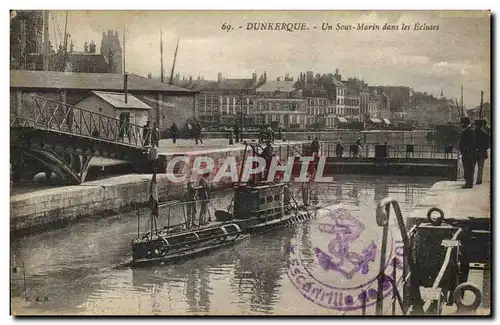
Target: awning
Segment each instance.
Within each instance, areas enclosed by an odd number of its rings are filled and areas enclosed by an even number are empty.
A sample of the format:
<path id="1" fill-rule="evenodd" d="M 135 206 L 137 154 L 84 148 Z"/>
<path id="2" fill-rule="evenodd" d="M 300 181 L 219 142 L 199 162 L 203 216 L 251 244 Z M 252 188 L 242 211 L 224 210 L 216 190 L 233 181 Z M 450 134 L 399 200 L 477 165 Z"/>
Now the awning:
<path id="1" fill-rule="evenodd" d="M 343 117 L 337 117 L 339 121 L 339 122 L 344 123 L 348 123 L 347 119 Z"/>
<path id="2" fill-rule="evenodd" d="M 380 119 L 376 118 L 371 118 L 370 121 L 374 123 L 382 123 L 382 121 Z"/>
<path id="3" fill-rule="evenodd" d="M 383 121 L 387 124 L 391 124 L 390 120 L 386 118 L 383 118 Z"/>

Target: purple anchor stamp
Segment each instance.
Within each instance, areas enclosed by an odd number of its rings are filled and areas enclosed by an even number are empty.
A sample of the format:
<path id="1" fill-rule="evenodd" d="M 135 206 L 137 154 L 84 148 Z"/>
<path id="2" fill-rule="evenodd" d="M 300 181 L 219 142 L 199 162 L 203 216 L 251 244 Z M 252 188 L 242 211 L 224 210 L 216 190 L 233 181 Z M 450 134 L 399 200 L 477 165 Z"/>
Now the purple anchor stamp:
<path id="1" fill-rule="evenodd" d="M 309 228 L 299 228 L 295 236 L 287 246 L 287 250 L 290 255 L 287 276 L 299 292 L 308 300 L 323 307 L 340 311 L 353 311 L 372 306 L 376 303 L 377 296 L 380 252 L 377 248 L 377 243 L 382 236 L 378 232 L 382 229 L 376 225 L 374 218 L 368 229 L 359 217 L 352 214 L 344 208 L 338 208 L 333 210 L 321 210 L 316 223 L 311 223 Z M 392 294 L 392 287 L 389 280 L 393 270 L 392 258 L 399 256 L 396 267 L 401 269 L 402 261 L 402 244 L 395 244 L 391 233 L 390 240 L 386 257 L 387 262 L 383 282 L 383 297 Z"/>

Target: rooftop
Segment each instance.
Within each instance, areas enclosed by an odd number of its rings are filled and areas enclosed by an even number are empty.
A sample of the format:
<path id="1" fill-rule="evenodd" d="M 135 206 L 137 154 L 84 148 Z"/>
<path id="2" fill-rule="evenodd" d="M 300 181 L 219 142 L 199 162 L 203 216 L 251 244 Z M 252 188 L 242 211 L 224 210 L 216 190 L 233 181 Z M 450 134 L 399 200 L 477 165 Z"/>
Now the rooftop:
<path id="1" fill-rule="evenodd" d="M 243 89 L 252 88 L 254 85 L 254 80 L 252 79 L 224 79 L 219 83 L 217 84 L 217 88 L 220 89 Z"/>
<path id="2" fill-rule="evenodd" d="M 294 88 L 295 82 L 293 81 L 269 81 L 258 88 L 257 88 L 256 92 L 274 92 L 278 91 L 283 92 L 291 92 L 295 90 Z"/>
<path id="3" fill-rule="evenodd" d="M 125 93 L 110 92 L 96 91 L 91 91 L 88 95 L 83 98 L 85 98 L 91 95 L 94 95 L 109 103 L 111 105 L 116 108 L 127 109 L 127 108 L 134 109 L 141 109 L 148 110 L 152 108 L 131 94 L 127 94 L 127 103 L 125 103 Z"/>
<path id="4" fill-rule="evenodd" d="M 67 72 L 45 71 L 10 70 L 10 88 L 36 88 L 59 89 L 82 89 L 93 90 L 122 91 L 124 87 L 124 74 L 100 73 L 85 73 Z M 128 91 L 145 91 L 182 93 L 186 95 L 190 95 L 195 91 L 159 82 L 133 74 L 128 74 Z"/>

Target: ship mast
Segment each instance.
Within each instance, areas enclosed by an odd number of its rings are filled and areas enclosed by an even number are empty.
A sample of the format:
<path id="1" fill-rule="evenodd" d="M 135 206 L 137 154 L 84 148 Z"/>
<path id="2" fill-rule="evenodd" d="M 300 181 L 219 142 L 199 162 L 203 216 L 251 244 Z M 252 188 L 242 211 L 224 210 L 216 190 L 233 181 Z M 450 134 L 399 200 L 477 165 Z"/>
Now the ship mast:
<path id="1" fill-rule="evenodd" d="M 483 91 L 481 91 L 481 99 L 480 104 L 479 115 L 479 119 L 482 119 L 483 117 Z"/>
<path id="2" fill-rule="evenodd" d="M 50 11 L 46 10 L 44 12 L 44 16 L 43 20 L 44 24 L 44 35 L 43 54 L 43 70 L 48 72 L 49 68 L 49 12 Z"/>
<path id="3" fill-rule="evenodd" d="M 170 77 L 170 81 L 169 84 L 172 85 L 173 83 L 173 78 L 174 72 L 176 61 L 178 51 L 179 43 L 179 39 L 178 37 L 176 48 L 174 55 L 174 58 L 171 73 Z"/>
<path id="4" fill-rule="evenodd" d="M 63 73 L 66 67 L 67 51 L 67 46 L 68 36 L 67 32 L 68 18 L 68 11 L 66 11 L 65 24 L 64 35 L 63 50 L 63 54 L 61 70 Z"/>
<path id="5" fill-rule="evenodd" d="M 163 56 L 163 44 L 162 35 L 162 31 L 160 31 L 160 55 L 161 73 L 161 83 L 164 83 L 164 73 Z"/>

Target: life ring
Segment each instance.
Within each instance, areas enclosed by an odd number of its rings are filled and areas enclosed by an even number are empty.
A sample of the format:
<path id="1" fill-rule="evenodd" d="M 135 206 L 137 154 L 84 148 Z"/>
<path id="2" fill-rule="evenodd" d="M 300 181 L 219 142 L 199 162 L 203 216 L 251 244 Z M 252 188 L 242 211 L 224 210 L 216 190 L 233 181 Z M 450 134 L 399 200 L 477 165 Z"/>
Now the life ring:
<path id="1" fill-rule="evenodd" d="M 427 213 L 427 218 L 429 222 L 430 223 L 434 226 L 440 226 L 442 222 L 444 219 L 444 213 L 441 209 L 434 207 L 430 209 L 429 209 Z M 431 215 L 432 215 L 433 212 L 437 212 L 441 215 L 436 219 L 432 219 Z"/>
<path id="2" fill-rule="evenodd" d="M 482 301 L 482 297 L 480 289 L 475 285 L 471 283 L 462 283 L 456 287 L 453 293 L 453 299 L 457 307 L 457 312 L 468 311 L 474 311 L 480 306 Z M 469 305 L 465 305 L 462 300 L 462 296 L 465 291 L 471 291 L 475 296 L 474 302 Z"/>

